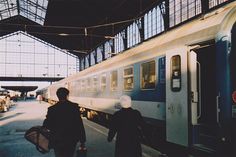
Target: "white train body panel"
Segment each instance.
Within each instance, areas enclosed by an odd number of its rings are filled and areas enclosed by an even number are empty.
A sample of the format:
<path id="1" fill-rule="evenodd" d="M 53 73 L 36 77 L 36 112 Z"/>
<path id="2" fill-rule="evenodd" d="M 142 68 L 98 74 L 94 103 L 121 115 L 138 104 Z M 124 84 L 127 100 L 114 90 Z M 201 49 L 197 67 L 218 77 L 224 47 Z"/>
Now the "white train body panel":
<path id="1" fill-rule="evenodd" d="M 135 47 L 124 52 L 116 56 L 66 78 L 54 84 L 49 87 L 49 94 L 50 99 L 57 100 L 55 95 L 56 89 L 61 86 L 69 88 L 70 91 L 77 92 L 76 81 L 77 81 L 98 76 L 98 86 L 100 87 L 100 83 L 101 75 L 107 74 L 106 88 L 106 92 L 109 93 L 105 97 L 99 97 L 99 94 L 103 92 L 99 89 L 97 90 L 98 95 L 89 93 L 87 96 L 76 96 L 76 94 L 70 95 L 69 99 L 77 103 L 82 107 L 87 109 L 105 113 L 112 114 L 116 111 L 120 96 L 127 93 L 131 94 L 137 92 L 137 91 L 128 92 L 124 90 L 123 83 L 123 77 L 122 72 L 126 66 L 138 66 L 146 61 L 155 60 L 157 65 L 156 76 L 160 75 L 158 70 L 159 58 L 165 57 L 166 64 L 165 75 L 165 99 L 162 101 L 146 101 L 141 99 L 132 101 L 133 107 L 141 112 L 144 117 L 161 121 L 166 121 L 166 135 L 167 141 L 185 146 L 189 146 L 189 124 L 197 125 L 197 115 L 196 107 L 192 104 L 189 103 L 189 91 L 191 82 L 188 76 L 191 69 L 188 63 L 189 61 L 188 54 L 193 47 L 198 47 L 200 43 L 208 41 L 217 41 L 217 39 L 229 33 L 229 30 L 223 30 L 231 28 L 227 25 L 232 25 L 236 20 L 236 3 L 233 2 L 225 6 L 204 16 L 169 31 L 159 36 L 140 44 Z M 181 56 L 181 92 L 174 92 L 171 89 L 171 65 L 170 63 L 171 57 L 177 55 Z M 118 73 L 118 87 L 117 92 L 108 91 L 110 88 L 110 72 L 117 69 Z M 140 68 L 136 69 L 138 74 L 140 74 Z M 141 90 L 141 92 L 145 92 L 145 90 Z M 161 82 L 155 82 L 158 84 Z M 147 92 L 151 92 L 149 89 Z"/>

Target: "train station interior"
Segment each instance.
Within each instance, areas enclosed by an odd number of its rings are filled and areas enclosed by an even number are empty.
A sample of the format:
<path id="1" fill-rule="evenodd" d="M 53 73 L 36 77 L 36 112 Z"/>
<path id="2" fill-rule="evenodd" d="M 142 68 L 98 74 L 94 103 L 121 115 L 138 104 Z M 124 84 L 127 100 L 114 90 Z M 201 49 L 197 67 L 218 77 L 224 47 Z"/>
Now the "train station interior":
<path id="1" fill-rule="evenodd" d="M 0 0 L 0 157 L 114 157 L 236 157 L 236 67 L 235 63 L 236 53 L 236 0 L 83 0 Z M 70 92 L 65 99 L 75 103 L 83 123 L 87 141 L 75 143 L 75 149 L 72 156 L 58 154 L 56 148 L 48 146 L 51 151 L 42 153 L 42 148 L 38 149 L 38 145 L 30 142 L 26 137 L 27 130 L 35 126 L 41 126 L 46 127 L 45 122 L 49 115 L 49 108 L 53 108 L 62 102 L 58 94 L 59 88 L 65 88 Z M 138 146 L 133 150 L 140 153 L 128 154 L 133 144 L 129 144 L 131 137 L 135 136 L 134 130 L 127 130 L 132 126 L 137 126 L 137 138 Z M 129 110 L 136 113 L 142 118 L 133 118 L 133 113 L 128 115 L 121 114 L 122 121 L 115 127 L 117 113 L 126 112 Z M 70 115 L 60 111 L 60 115 L 55 125 L 67 119 Z M 128 107 L 124 106 L 123 95 L 130 101 Z M 50 143 L 55 135 L 48 129 L 50 133 L 48 138 Z M 125 134 L 129 138 L 120 140 L 121 134 Z M 115 131 L 114 138 L 110 139 L 114 127 Z M 119 125 L 124 128 L 118 129 Z"/>

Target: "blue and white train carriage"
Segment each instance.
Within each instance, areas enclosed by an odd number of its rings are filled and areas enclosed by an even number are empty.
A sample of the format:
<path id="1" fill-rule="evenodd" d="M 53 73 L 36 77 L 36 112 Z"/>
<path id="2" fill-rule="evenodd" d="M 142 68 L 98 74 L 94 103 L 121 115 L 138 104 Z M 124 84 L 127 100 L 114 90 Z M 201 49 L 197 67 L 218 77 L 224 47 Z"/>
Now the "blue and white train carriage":
<path id="1" fill-rule="evenodd" d="M 103 116 L 108 117 L 116 111 L 119 97 L 124 94 L 130 95 L 132 99 L 133 108 L 139 110 L 152 130 L 151 136 L 154 141 L 160 141 L 164 140 L 169 143 L 210 153 L 218 152 L 217 150 L 228 152 L 234 150 L 231 148 L 236 146 L 235 139 L 235 133 L 236 106 L 233 98 L 236 87 L 236 3 L 232 2 L 217 10 L 211 12 L 190 22 L 169 31 L 122 53 L 114 57 L 62 80 L 50 86 L 49 98 L 56 99 L 55 94 L 55 90 L 61 86 L 65 86 L 71 91 L 70 100 L 78 103 L 87 113 L 88 118 L 95 116 Z"/>

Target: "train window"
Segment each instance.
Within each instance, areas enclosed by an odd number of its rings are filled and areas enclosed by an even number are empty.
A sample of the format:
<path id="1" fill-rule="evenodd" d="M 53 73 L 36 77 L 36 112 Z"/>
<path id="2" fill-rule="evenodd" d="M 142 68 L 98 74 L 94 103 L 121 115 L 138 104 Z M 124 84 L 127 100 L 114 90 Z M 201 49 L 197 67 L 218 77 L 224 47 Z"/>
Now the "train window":
<path id="1" fill-rule="evenodd" d="M 106 87 L 106 74 L 105 74 L 101 76 L 101 91 L 105 91 Z"/>
<path id="2" fill-rule="evenodd" d="M 87 91 L 90 92 L 92 88 L 91 87 L 92 83 L 91 85 L 91 78 L 88 78 L 87 81 Z"/>
<path id="3" fill-rule="evenodd" d="M 141 64 L 141 88 L 144 89 L 153 89 L 155 88 L 156 76 L 156 70 L 155 61 L 153 61 L 155 60 L 151 61 Z"/>
<path id="4" fill-rule="evenodd" d="M 76 90 L 77 96 L 81 91 L 81 81 L 79 79 L 76 83 Z"/>
<path id="5" fill-rule="evenodd" d="M 172 91 L 176 92 L 181 90 L 181 59 L 180 55 L 174 55 L 176 56 L 172 56 L 171 59 L 171 87 Z"/>
<path id="6" fill-rule="evenodd" d="M 75 93 L 75 88 L 74 87 L 75 83 L 74 82 L 70 82 L 69 84 L 68 82 L 68 89 L 70 92 L 71 93 L 68 95 L 72 96 L 76 96 L 74 95 Z"/>
<path id="7" fill-rule="evenodd" d="M 124 69 L 124 76 L 123 74 L 124 80 L 124 90 L 127 90 L 128 91 L 133 89 L 134 84 L 134 80 L 133 67 L 129 67 L 129 68 Z"/>
<path id="8" fill-rule="evenodd" d="M 93 76 L 93 91 L 96 92 L 97 91 L 98 83 L 98 79 L 96 75 L 94 78 Z"/>
<path id="9" fill-rule="evenodd" d="M 111 91 L 113 91 L 117 90 L 118 84 L 118 72 L 116 71 L 112 71 L 111 74 Z"/>
<path id="10" fill-rule="evenodd" d="M 82 80 L 81 83 L 81 91 L 84 92 L 85 90 L 86 85 L 86 81 L 84 80 Z"/>
<path id="11" fill-rule="evenodd" d="M 70 93 L 74 96 L 76 96 L 77 92 L 77 81 L 73 81 L 72 87 L 73 91 L 72 89 L 73 92 Z"/>

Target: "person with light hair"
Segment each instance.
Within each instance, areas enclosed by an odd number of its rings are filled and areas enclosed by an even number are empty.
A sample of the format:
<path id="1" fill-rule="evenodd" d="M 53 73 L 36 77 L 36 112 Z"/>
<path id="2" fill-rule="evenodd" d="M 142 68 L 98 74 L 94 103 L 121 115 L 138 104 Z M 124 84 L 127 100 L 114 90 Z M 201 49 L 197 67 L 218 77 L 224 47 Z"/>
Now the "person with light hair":
<path id="1" fill-rule="evenodd" d="M 37 98 L 36 98 L 41 105 L 42 99 L 43 101 L 42 95 L 38 94 L 40 95 L 37 95 Z"/>
<path id="2" fill-rule="evenodd" d="M 116 140 L 115 151 L 115 157 L 142 157 L 141 141 L 140 141 L 143 136 L 141 131 L 143 127 L 144 123 L 143 119 L 139 111 L 135 110 L 131 108 L 132 104 L 132 102 L 130 96 L 124 95 L 120 97 L 120 104 L 122 108 L 119 111 L 115 112 L 112 118 L 109 128 L 108 139 L 107 137 L 108 142 L 111 142 L 115 135 L 117 134 Z"/>

